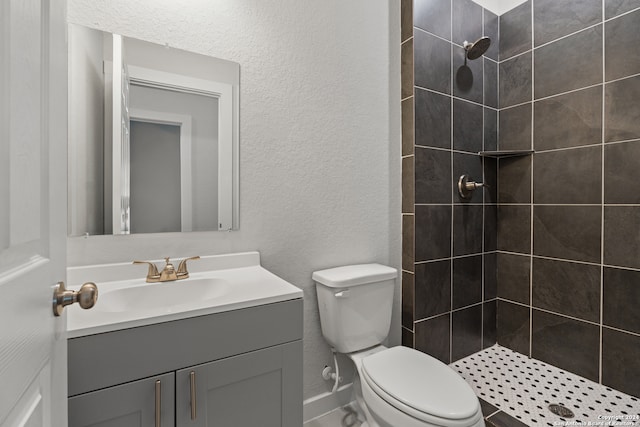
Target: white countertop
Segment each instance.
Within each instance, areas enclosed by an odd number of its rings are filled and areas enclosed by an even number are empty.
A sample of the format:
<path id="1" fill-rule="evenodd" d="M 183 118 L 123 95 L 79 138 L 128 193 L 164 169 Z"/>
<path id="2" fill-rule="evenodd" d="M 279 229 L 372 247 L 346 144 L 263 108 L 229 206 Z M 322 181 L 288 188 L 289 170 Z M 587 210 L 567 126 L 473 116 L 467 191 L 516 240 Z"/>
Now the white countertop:
<path id="1" fill-rule="evenodd" d="M 147 268 L 143 265 L 133 265 L 127 263 L 68 268 L 68 281 L 70 289 L 77 289 L 84 281 L 94 281 L 99 289 L 98 301 L 92 309 L 83 310 L 76 304 L 67 307 L 67 326 L 68 338 L 73 338 L 192 317 L 234 310 L 302 298 L 304 293 L 298 288 L 266 270 L 260 264 L 259 253 L 255 252 L 203 257 L 199 260 L 189 262 L 190 278 L 182 280 L 158 283 L 145 283 Z M 142 295 L 148 290 L 152 292 L 160 290 L 176 293 L 176 289 L 185 290 L 179 293 L 183 300 L 179 305 L 166 300 L 166 305 L 161 302 L 157 305 L 119 311 L 113 308 L 119 292 L 125 289 L 136 288 L 137 294 Z M 193 285 L 207 279 L 213 279 L 219 286 L 214 297 L 198 298 L 199 293 L 191 290 Z M 157 261 L 158 270 L 162 269 L 165 261 Z M 155 289 L 151 287 L 177 287 L 172 289 Z M 177 268 L 178 261 L 171 260 Z"/>

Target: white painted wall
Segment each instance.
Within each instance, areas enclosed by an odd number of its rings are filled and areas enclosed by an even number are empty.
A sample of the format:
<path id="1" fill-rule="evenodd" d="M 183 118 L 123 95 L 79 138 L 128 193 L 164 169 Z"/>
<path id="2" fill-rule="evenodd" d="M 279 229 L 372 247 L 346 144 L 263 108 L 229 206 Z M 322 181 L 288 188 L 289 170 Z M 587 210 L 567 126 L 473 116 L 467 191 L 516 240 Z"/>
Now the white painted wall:
<path id="1" fill-rule="evenodd" d="M 304 290 L 304 399 L 329 391 L 331 387 L 319 376 L 323 365 L 332 363 L 331 354 L 321 335 L 315 291 L 310 275 L 316 270 L 350 263 L 379 262 L 400 268 L 400 60 L 399 1 L 367 0 L 266 0 L 136 0 L 69 0 L 68 19 L 72 22 L 241 63 L 240 126 L 240 231 L 126 236 L 101 236 L 68 239 L 69 265 L 226 253 L 249 250 L 260 250 L 264 267 Z M 392 327 L 392 343 L 400 343 L 399 280 Z"/>

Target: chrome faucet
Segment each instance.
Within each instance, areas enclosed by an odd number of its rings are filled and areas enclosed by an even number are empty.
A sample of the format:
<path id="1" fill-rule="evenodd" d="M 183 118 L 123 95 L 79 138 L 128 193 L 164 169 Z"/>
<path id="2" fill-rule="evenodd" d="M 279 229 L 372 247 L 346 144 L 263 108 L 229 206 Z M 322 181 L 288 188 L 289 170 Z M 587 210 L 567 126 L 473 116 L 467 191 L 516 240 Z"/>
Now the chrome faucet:
<path id="1" fill-rule="evenodd" d="M 187 261 L 192 260 L 200 259 L 199 255 L 185 259 L 180 262 L 177 270 L 176 270 L 168 257 L 165 258 L 165 265 L 162 271 L 158 272 L 156 265 L 152 262 L 146 261 L 133 261 L 133 264 L 148 264 L 149 266 L 148 273 L 146 277 L 146 283 L 153 283 L 171 281 L 179 280 L 188 278 L 189 274 L 187 270 Z"/>

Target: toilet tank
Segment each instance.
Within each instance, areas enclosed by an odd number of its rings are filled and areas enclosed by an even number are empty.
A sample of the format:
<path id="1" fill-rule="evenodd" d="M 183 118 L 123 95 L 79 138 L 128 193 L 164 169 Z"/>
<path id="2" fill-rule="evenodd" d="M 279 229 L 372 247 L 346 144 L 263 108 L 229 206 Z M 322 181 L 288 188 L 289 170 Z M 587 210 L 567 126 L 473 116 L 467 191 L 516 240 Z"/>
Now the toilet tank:
<path id="1" fill-rule="evenodd" d="M 379 264 L 361 264 L 340 267 L 314 272 L 311 279 L 315 280 L 322 331 L 325 339 L 339 353 L 350 353 L 380 344 L 387 337 L 390 327 L 395 280 L 398 270 Z"/>

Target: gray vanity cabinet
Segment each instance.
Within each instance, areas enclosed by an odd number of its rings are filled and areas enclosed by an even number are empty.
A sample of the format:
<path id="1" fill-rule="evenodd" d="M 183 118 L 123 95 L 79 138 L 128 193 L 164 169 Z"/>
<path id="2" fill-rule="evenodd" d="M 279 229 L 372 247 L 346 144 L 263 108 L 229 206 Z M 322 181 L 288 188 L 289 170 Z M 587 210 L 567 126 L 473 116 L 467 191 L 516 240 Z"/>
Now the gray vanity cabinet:
<path id="1" fill-rule="evenodd" d="M 154 377 L 108 388 L 84 394 L 70 398 L 68 402 L 69 412 L 69 427 L 86 427 L 90 426 L 109 427 L 143 427 L 150 426 L 173 427 L 175 415 L 175 394 L 174 372 Z"/>
<path id="2" fill-rule="evenodd" d="M 302 299 L 297 299 L 248 308 L 68 339 L 69 427 L 97 426 L 104 427 L 156 427 L 156 381 L 161 380 L 161 427 L 254 427 L 299 427 L 302 423 Z M 194 414 L 191 406 L 195 400 Z"/>
<path id="3" fill-rule="evenodd" d="M 287 410 L 297 406 L 301 398 L 298 387 L 295 386 L 296 376 L 301 367 L 301 359 L 296 357 L 295 344 L 285 344 L 177 371 L 176 376 L 176 426 L 219 427 L 252 426 L 269 427 L 300 426 L 298 413 Z"/>

